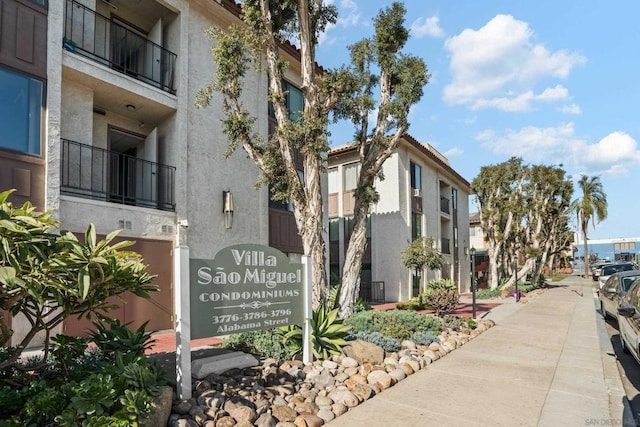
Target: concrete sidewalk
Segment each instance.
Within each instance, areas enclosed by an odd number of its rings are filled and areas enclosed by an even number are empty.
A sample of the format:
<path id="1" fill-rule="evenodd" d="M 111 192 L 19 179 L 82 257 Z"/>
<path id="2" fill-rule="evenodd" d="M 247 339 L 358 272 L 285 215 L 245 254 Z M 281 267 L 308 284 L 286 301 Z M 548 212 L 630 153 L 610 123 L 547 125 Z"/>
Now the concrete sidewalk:
<path id="1" fill-rule="evenodd" d="M 495 326 L 472 341 L 331 422 L 328 426 L 471 426 L 582 426 L 587 425 L 636 426 L 630 411 L 624 404 L 625 397 L 608 337 L 601 335 L 604 326 L 594 303 L 592 280 L 569 276 L 526 304 L 503 304 L 485 315 L 497 322 Z"/>

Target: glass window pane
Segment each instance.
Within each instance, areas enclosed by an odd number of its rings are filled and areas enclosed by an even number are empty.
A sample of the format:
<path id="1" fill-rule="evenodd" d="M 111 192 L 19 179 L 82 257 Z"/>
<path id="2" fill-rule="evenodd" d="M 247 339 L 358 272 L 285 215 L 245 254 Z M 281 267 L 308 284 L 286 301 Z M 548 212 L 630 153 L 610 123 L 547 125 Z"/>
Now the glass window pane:
<path id="1" fill-rule="evenodd" d="M 43 85 L 40 81 L 0 68 L 0 130 L 0 147 L 21 152 L 39 155 L 41 142 L 41 117 Z"/>
<path id="2" fill-rule="evenodd" d="M 329 240 L 330 242 L 334 242 L 339 241 L 339 219 L 333 219 L 329 221 Z"/>
<path id="3" fill-rule="evenodd" d="M 344 166 L 344 191 L 351 191 L 356 189 L 359 171 L 360 163 L 352 163 Z"/>
<path id="4" fill-rule="evenodd" d="M 328 193 L 338 193 L 339 191 L 339 181 L 338 168 L 331 168 L 329 169 L 328 170 Z"/>
<path id="5" fill-rule="evenodd" d="M 288 93 L 288 101 L 289 119 L 293 121 L 298 120 L 302 118 L 303 104 L 303 99 L 302 92 L 297 88 L 291 85 L 287 85 Z"/>

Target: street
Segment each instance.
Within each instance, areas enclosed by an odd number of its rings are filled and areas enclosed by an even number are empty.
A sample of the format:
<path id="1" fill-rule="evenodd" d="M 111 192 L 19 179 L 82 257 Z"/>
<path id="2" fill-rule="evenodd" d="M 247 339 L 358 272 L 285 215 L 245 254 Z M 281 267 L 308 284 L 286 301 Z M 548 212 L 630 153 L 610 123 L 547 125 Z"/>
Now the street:
<path id="1" fill-rule="evenodd" d="M 635 419 L 637 424 L 640 425 L 640 366 L 631 355 L 623 352 L 621 339 L 617 327 L 617 321 L 608 317 L 604 322 L 614 350 L 621 379 Z"/>

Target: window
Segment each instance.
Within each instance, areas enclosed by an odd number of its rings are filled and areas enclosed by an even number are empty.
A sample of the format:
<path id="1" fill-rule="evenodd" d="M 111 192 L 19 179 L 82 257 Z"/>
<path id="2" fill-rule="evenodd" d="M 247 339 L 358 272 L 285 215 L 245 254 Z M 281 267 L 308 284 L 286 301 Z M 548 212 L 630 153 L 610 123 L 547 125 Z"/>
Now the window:
<path id="1" fill-rule="evenodd" d="M 296 87 L 288 82 L 284 81 L 283 84 L 283 90 L 287 92 L 286 97 L 286 104 L 289 114 L 289 118 L 292 122 L 298 120 L 302 118 L 303 106 L 304 105 L 303 96 L 301 90 Z M 272 103 L 269 101 L 268 108 L 269 118 L 275 119 L 275 115 Z"/>
<path id="2" fill-rule="evenodd" d="M 453 210 L 457 210 L 457 202 L 458 194 L 457 189 L 453 188 L 452 191 L 452 208 Z"/>
<path id="3" fill-rule="evenodd" d="M 292 121 L 297 121 L 302 119 L 303 107 L 303 97 L 302 93 L 299 89 L 292 85 L 285 82 L 285 87 L 288 92 L 287 97 L 287 107 L 289 114 L 289 119 Z"/>
<path id="4" fill-rule="evenodd" d="M 411 182 L 411 188 L 419 190 L 421 190 L 421 167 L 415 163 L 411 162 L 410 164 Z"/>
<path id="5" fill-rule="evenodd" d="M 422 214 L 413 212 L 415 213 L 412 213 L 412 222 L 411 226 L 412 240 L 415 240 L 419 238 L 423 237 L 422 232 Z"/>
<path id="6" fill-rule="evenodd" d="M 360 170 L 360 163 L 352 163 L 347 165 L 343 166 L 344 172 L 344 191 L 346 192 L 355 190 L 357 186 L 359 172 Z"/>
<path id="7" fill-rule="evenodd" d="M 333 168 L 328 169 L 328 192 L 329 194 L 334 193 L 338 193 L 339 191 L 339 179 L 338 168 L 335 167 Z"/>
<path id="8" fill-rule="evenodd" d="M 335 218 L 337 219 L 333 219 L 329 220 L 329 241 L 331 242 L 335 242 L 339 241 L 339 219 Z"/>
<path id="9" fill-rule="evenodd" d="M 24 75 L 0 68 L 0 130 L 0 148 L 3 148 L 29 154 L 40 155 L 41 149 L 41 122 L 43 102 L 43 83 Z"/>

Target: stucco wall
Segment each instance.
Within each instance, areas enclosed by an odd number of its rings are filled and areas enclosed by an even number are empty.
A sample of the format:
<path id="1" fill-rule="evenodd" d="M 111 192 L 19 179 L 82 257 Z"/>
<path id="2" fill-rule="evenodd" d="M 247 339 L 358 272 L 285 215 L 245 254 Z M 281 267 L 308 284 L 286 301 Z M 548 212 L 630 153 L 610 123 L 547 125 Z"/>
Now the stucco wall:
<path id="1" fill-rule="evenodd" d="M 212 258 L 219 249 L 237 243 L 251 243 L 268 244 L 268 191 L 266 186 L 256 190 L 255 185 L 258 178 L 258 169 L 241 147 L 227 159 L 224 154 L 229 144 L 222 132 L 222 97 L 215 93 L 209 107 L 198 109 L 193 106 L 198 89 L 205 87 L 214 77 L 215 70 L 211 53 L 213 42 L 205 37 L 204 33 L 213 23 L 207 10 L 192 4 L 189 15 L 189 67 L 188 95 L 189 99 L 187 160 L 188 166 L 188 185 L 187 194 L 189 230 L 187 240 L 193 258 Z M 258 115 L 258 131 L 266 137 L 267 131 L 267 85 L 265 76 L 250 73 L 245 81 L 243 102 L 251 114 Z M 232 191 L 234 201 L 233 228 L 224 229 L 222 193 L 226 190 Z"/>

